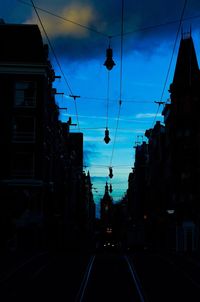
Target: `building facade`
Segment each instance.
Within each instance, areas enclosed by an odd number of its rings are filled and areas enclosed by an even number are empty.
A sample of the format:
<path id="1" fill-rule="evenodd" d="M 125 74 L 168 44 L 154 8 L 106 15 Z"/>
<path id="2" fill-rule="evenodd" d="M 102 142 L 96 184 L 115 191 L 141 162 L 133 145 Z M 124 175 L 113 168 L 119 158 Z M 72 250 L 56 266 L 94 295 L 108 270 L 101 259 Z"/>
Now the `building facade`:
<path id="1" fill-rule="evenodd" d="M 1 104 L 0 119 L 1 140 L 0 145 L 1 154 L 0 159 L 0 213 L 1 245 L 4 249 L 13 246 L 17 248 L 28 248 L 32 249 L 43 248 L 54 248 L 58 249 L 67 248 L 70 244 L 70 238 L 75 238 L 74 230 L 80 227 L 80 209 L 84 203 L 84 196 L 82 192 L 84 184 L 83 177 L 83 133 L 70 133 L 71 118 L 67 123 L 62 123 L 59 119 L 59 108 L 55 100 L 56 89 L 52 85 L 57 77 L 48 58 L 48 46 L 43 44 L 41 33 L 37 25 L 7 24 L 1 21 L 0 30 L 2 45 L 0 52 L 0 100 Z M 13 45 L 14 41 L 18 42 Z"/>
<path id="2" fill-rule="evenodd" d="M 200 195 L 199 187 L 200 181 L 200 126 L 199 122 L 200 108 L 200 73 L 195 50 L 191 34 L 182 36 L 180 43 L 176 65 L 173 80 L 170 86 L 170 100 L 165 105 L 162 113 L 164 117 L 164 125 L 157 121 L 153 129 L 146 130 L 145 135 L 148 139 L 147 150 L 147 157 L 145 163 L 146 167 L 144 176 L 135 168 L 130 178 L 128 193 L 129 198 L 128 203 L 134 205 L 135 203 L 140 204 L 144 214 L 145 228 L 145 244 L 154 248 L 163 248 L 186 252 L 193 252 L 199 249 Z M 135 167 L 141 165 L 136 151 L 135 163 Z M 132 213 L 132 217 L 140 215 L 135 208 Z M 137 199 L 137 192 L 142 192 Z"/>

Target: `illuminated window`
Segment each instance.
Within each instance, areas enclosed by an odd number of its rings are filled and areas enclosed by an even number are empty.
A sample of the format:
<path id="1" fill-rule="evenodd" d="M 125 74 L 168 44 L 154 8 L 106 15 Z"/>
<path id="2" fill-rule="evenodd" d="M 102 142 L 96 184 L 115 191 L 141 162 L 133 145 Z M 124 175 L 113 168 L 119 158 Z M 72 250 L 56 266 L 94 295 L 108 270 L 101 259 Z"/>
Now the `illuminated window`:
<path id="1" fill-rule="evenodd" d="M 25 82 L 16 82 L 15 85 L 15 106 L 18 107 L 34 107 L 36 104 L 36 83 L 34 82 L 27 82 L 23 81 Z"/>

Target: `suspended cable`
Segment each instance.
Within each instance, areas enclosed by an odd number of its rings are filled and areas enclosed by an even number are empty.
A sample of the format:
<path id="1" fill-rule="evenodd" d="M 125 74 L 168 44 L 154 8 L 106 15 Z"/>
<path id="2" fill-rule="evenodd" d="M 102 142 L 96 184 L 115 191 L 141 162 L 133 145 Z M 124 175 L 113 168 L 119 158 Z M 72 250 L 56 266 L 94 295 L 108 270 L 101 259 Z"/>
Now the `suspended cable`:
<path id="1" fill-rule="evenodd" d="M 94 32 L 98 34 L 106 37 L 110 37 L 114 38 L 116 37 L 120 37 L 121 34 L 120 33 L 115 35 L 109 35 L 105 33 L 99 31 L 87 26 L 74 21 L 61 16 L 53 12 L 46 9 L 42 9 L 41 7 L 36 6 L 37 9 L 62 20 L 73 24 L 88 30 Z M 162 23 L 144 27 L 143 28 L 139 28 L 128 32 L 124 32 L 124 35 L 127 35 L 142 31 L 155 29 L 161 27 L 173 24 L 180 22 L 180 18 L 179 20 L 176 20 Z M 181 21 L 183 21 L 200 18 L 200 15 L 195 15 L 197 16 L 192 16 L 186 17 Z M 21 0 L 16 0 L 19 2 L 29 6 L 33 6 L 31 4 L 25 1 Z"/>
<path id="2" fill-rule="evenodd" d="M 98 97 L 93 97 L 81 96 L 82 101 L 83 100 L 85 99 L 91 101 L 98 100 L 96 101 L 105 102 L 107 99 L 107 97 L 102 98 Z M 149 104 L 151 103 L 152 105 L 153 101 L 141 101 L 131 100 L 131 98 L 127 99 L 123 99 L 123 103 L 149 103 Z M 113 99 L 109 98 L 109 103 L 111 102 L 115 102 L 119 99 Z M 66 98 L 66 95 L 65 96 Z"/>
<path id="3" fill-rule="evenodd" d="M 118 167 L 124 168 L 122 167 L 126 168 L 129 167 L 130 169 L 130 165 L 116 165 L 112 166 L 116 168 L 117 167 L 120 168 Z M 92 167 L 97 167 L 102 168 L 102 167 L 106 168 L 109 166 L 105 165 L 92 165 Z M 84 167 L 89 167 L 91 166 L 87 166 L 87 165 Z"/>
<path id="4" fill-rule="evenodd" d="M 107 74 L 108 72 L 108 76 L 107 89 L 107 97 L 106 112 L 106 128 L 108 128 L 108 122 L 109 108 L 109 101 L 110 87 L 110 73 L 108 70 Z"/>
<path id="5" fill-rule="evenodd" d="M 172 51 L 172 53 L 169 64 L 166 76 L 163 89 L 161 95 L 160 102 L 158 102 L 159 104 L 157 112 L 152 125 L 153 128 L 153 125 L 157 117 L 159 111 L 160 105 L 160 103 L 162 103 L 163 96 L 165 91 L 169 75 L 173 59 L 177 42 L 181 27 L 185 10 L 187 4 L 187 0 L 185 0 L 184 3 L 183 8 L 181 14 L 180 21 L 179 19 L 179 24 L 176 35 L 173 48 Z M 166 104 L 166 102 L 163 103 Z"/>
<path id="6" fill-rule="evenodd" d="M 78 111 L 77 106 L 76 99 L 74 99 L 75 108 L 77 121 L 77 125 L 80 133 L 80 127 L 78 115 Z"/>
<path id="7" fill-rule="evenodd" d="M 161 96 L 160 101 L 162 101 L 162 100 L 166 86 L 170 71 L 174 55 L 177 42 L 178 38 L 182 23 L 182 21 L 185 10 L 187 2 L 187 0 L 185 0 L 184 3 L 183 9 L 182 11 L 180 20 L 178 28 L 176 35 L 174 44 L 171 57 L 169 65 L 167 72 L 166 78 L 164 84 L 163 90 Z"/>
<path id="8" fill-rule="evenodd" d="M 124 35 L 128 35 L 136 33 L 142 31 L 157 29 L 157 28 L 178 23 L 180 22 L 180 19 L 176 20 L 175 20 L 162 23 L 148 26 L 141 28 L 136 29 L 128 32 L 124 32 Z M 186 20 L 196 19 L 200 18 L 200 15 L 195 15 L 197 16 L 191 16 L 183 18 L 182 21 L 188 21 Z M 115 34 L 117 35 L 112 35 L 112 38 L 118 37 L 121 35 L 119 34 Z"/>
<path id="9" fill-rule="evenodd" d="M 154 119 L 152 123 L 152 128 L 153 126 L 154 125 L 157 118 L 158 113 L 160 108 L 160 103 L 157 108 L 157 109 Z"/>
<path id="10" fill-rule="evenodd" d="M 119 108 L 117 118 L 117 123 L 115 132 L 113 145 L 110 162 L 110 166 L 112 166 L 112 162 L 114 154 L 115 147 L 119 122 L 120 115 L 122 102 L 122 88 L 123 64 L 123 41 L 124 21 L 124 0 L 122 0 L 121 15 L 121 37 L 120 54 L 120 85 L 119 102 Z"/>
<path id="11" fill-rule="evenodd" d="M 116 126 L 114 138 L 112 151 L 111 156 L 110 162 L 110 166 L 112 166 L 112 162 L 114 154 L 115 147 L 117 135 L 117 133 L 119 125 L 119 120 L 121 108 L 121 103 L 119 100 L 119 106 L 117 120 L 117 124 Z"/>
<path id="12" fill-rule="evenodd" d="M 109 46 L 106 51 L 106 60 L 104 64 L 106 67 L 108 71 L 107 91 L 107 101 L 106 124 L 105 135 L 104 140 L 107 145 L 110 141 L 111 140 L 109 136 L 108 123 L 108 114 L 109 102 L 110 84 L 110 72 L 114 66 L 115 65 L 116 65 L 114 61 L 113 62 L 112 53 L 112 48 L 110 46 L 110 42 L 111 38 L 109 36 Z"/>
<path id="13" fill-rule="evenodd" d="M 71 23 L 80 27 L 96 33 L 102 35 L 106 37 L 108 37 L 108 35 L 99 31 L 95 30 L 95 29 L 79 23 L 66 18 L 54 13 L 51 11 L 44 9 L 41 8 L 37 6 L 35 6 L 35 8 L 46 13 L 51 15 L 55 17 L 63 20 L 67 22 Z M 20 2 L 26 5 L 27 5 L 31 6 L 32 5 L 27 2 L 20 0 L 17 1 Z"/>
<path id="14" fill-rule="evenodd" d="M 37 16 L 41 26 L 43 30 L 49 45 L 52 52 L 55 58 L 57 64 L 62 74 L 66 84 L 67 84 L 67 86 L 71 94 L 72 96 L 73 94 L 72 90 L 68 82 L 64 72 L 63 71 L 62 67 L 55 52 L 51 42 L 45 29 L 41 19 L 37 10 L 32 0 L 31 1 L 31 2 Z M 75 106 L 77 121 L 77 123 L 79 131 L 80 131 L 79 123 L 78 119 L 78 115 L 76 101 L 75 102 Z"/>
<path id="15" fill-rule="evenodd" d="M 124 0 L 122 0 L 122 14 L 121 19 L 122 17 L 121 24 L 121 42 L 120 57 L 120 102 L 122 99 L 122 79 L 123 63 L 123 40 L 124 22 L 123 20 L 124 16 Z M 120 105 L 121 107 L 121 104 Z"/>

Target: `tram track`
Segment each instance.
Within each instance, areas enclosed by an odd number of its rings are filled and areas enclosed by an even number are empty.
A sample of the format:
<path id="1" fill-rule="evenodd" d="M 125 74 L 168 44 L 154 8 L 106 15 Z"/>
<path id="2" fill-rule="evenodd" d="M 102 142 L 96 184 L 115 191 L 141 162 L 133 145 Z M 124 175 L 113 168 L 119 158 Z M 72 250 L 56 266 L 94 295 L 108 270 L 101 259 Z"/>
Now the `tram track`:
<path id="1" fill-rule="evenodd" d="M 92 255 L 90 259 L 87 267 L 82 280 L 79 290 L 75 299 L 75 302 L 82 302 L 84 297 L 85 291 L 88 284 L 92 269 L 94 261 L 96 256 Z"/>
<path id="2" fill-rule="evenodd" d="M 124 257 L 127 263 L 133 279 L 135 285 L 137 289 L 138 295 L 139 293 L 140 301 L 143 302 L 147 302 L 148 300 L 145 293 L 143 288 L 142 287 L 139 277 L 137 274 L 133 264 L 132 259 L 131 261 L 127 255 L 124 256 Z"/>
<path id="3" fill-rule="evenodd" d="M 133 263 L 127 255 L 114 255 L 113 258 L 111 254 L 105 255 L 100 255 L 92 256 L 85 271 L 79 290 L 76 297 L 75 302 L 80 302 L 107 301 L 111 301 L 109 297 L 125 297 L 125 301 L 143 302 L 147 302 L 147 299 L 143 290 L 138 276 L 135 270 Z M 104 287 L 105 279 L 108 275 L 112 280 L 110 280 L 113 284 L 109 287 Z M 111 267 L 113 270 L 113 275 L 110 271 L 109 262 L 111 263 Z M 113 260 L 115 265 L 115 270 L 112 268 L 113 264 Z M 127 297 L 127 288 L 129 293 Z M 121 289 L 119 287 L 121 283 Z"/>
<path id="4" fill-rule="evenodd" d="M 81 276 L 88 264 L 88 271 L 92 265 L 90 261 L 94 261 L 94 257 L 89 258 L 87 255 L 81 254 L 63 253 L 45 252 L 25 259 L 17 264 L 2 277 L 0 281 L 0 300 L 3 302 L 9 302 L 14 300 L 12 299 L 17 299 L 20 301 L 38 301 L 38 302 L 51 299 L 53 298 L 59 302 L 65 297 L 68 302 L 73 302 L 81 281 Z M 88 279 L 86 274 L 83 282 L 82 280 L 82 285 L 81 290 L 86 287 L 85 282 Z M 88 262 L 87 258 L 91 260 Z"/>
<path id="5" fill-rule="evenodd" d="M 0 300 L 4 302 L 13 301 L 14 298 L 23 301 L 41 301 L 53 299 L 58 302 L 63 301 L 63 298 L 70 302 L 102 302 L 113 301 L 136 302 L 178 301 L 177 299 L 184 301 L 200 301 L 199 279 L 200 275 L 197 267 L 195 271 L 189 264 L 183 262 L 184 258 L 179 260 L 175 257 L 167 257 L 167 255 L 159 253 L 129 253 L 125 254 L 118 252 L 104 252 L 96 254 L 51 253 L 42 253 L 29 258 L 16 267 L 0 280 Z M 195 274 L 193 279 L 192 271 Z"/>

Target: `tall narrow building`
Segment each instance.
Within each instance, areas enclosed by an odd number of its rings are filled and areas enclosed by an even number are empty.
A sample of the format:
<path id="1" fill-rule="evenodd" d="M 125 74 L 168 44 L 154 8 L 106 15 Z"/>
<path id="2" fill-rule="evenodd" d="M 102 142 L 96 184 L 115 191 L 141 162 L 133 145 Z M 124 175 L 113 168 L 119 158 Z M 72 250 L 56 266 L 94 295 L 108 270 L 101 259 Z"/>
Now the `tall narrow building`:
<path id="1" fill-rule="evenodd" d="M 166 191 L 168 203 L 168 210 L 174 211 L 178 227 L 177 232 L 176 248 L 182 250 L 190 249 L 193 250 L 196 248 L 197 240 L 196 236 L 197 226 L 200 217 L 199 212 L 200 207 L 199 203 L 200 193 L 200 140 L 200 125 L 199 121 L 200 111 L 200 73 L 193 41 L 191 35 L 187 35 L 182 37 L 180 44 L 173 80 L 170 86 L 171 102 L 165 106 L 163 112 L 166 128 L 166 158 L 165 181 L 167 189 Z"/>
<path id="2" fill-rule="evenodd" d="M 16 228 L 22 230 L 23 225 L 29 229 L 35 224 L 34 232 L 37 231 L 33 236 L 27 235 L 26 246 L 34 244 L 33 239 L 42 233 L 38 230 L 43 222 L 43 216 L 46 205 L 44 203 L 44 196 L 47 190 L 51 191 L 50 185 L 51 165 L 49 159 L 51 152 L 51 148 L 47 148 L 49 145 L 47 132 L 52 130 L 50 128 L 55 125 L 58 116 L 58 112 L 52 92 L 52 84 L 55 75 L 51 65 L 48 59 L 48 46 L 43 44 L 41 33 L 37 25 L 6 24 L 2 21 L 0 25 L 1 46 L 0 49 L 0 101 L 1 105 L 0 118 L 0 136 L 1 134 L 0 146 L 0 219 L 2 235 L 1 239 L 3 243 L 14 238 L 16 234 Z M 20 237 L 22 234 L 18 236 L 18 244 L 20 244 Z"/>
<path id="3" fill-rule="evenodd" d="M 108 183 L 106 182 L 105 188 L 105 192 L 103 197 L 101 200 L 101 205 L 100 214 L 101 224 L 102 226 L 104 231 L 106 232 L 107 228 L 108 228 L 112 227 L 113 217 L 113 202 L 112 198 L 109 193 Z"/>

